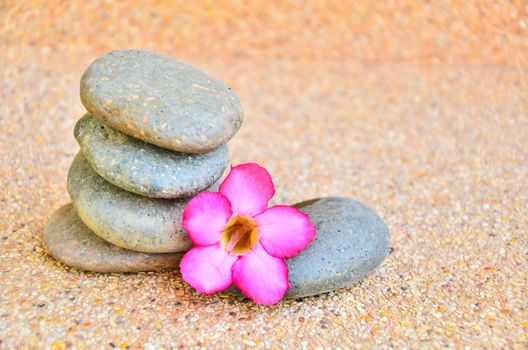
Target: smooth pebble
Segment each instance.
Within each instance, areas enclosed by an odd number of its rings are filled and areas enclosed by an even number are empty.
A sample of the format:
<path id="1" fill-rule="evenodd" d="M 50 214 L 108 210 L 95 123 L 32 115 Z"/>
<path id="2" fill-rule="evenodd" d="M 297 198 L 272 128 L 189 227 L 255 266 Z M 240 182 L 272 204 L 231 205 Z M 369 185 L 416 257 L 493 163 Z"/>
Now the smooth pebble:
<path id="1" fill-rule="evenodd" d="M 81 148 L 83 155 L 97 173 L 108 181 L 119 187 L 144 196 L 159 198 L 172 198 L 191 197 L 206 189 L 216 182 L 221 176 L 229 162 L 229 154 L 226 144 L 205 154 L 184 154 L 161 148 L 129 136 L 116 130 L 87 113 L 76 123 L 74 135 Z"/>
<path id="2" fill-rule="evenodd" d="M 69 170 L 67 183 L 68 191 L 76 211 L 83 222 L 93 231 L 102 238 L 114 244 L 124 248 L 143 252 L 158 253 L 180 252 L 188 250 L 192 244 L 187 234 L 181 226 L 183 211 L 190 198 L 172 199 L 148 198 L 129 192 L 110 183 L 97 174 L 79 151 Z M 216 190 L 218 183 L 209 190 Z"/>
<path id="3" fill-rule="evenodd" d="M 94 272 L 113 273 L 134 272 L 173 269 L 177 268 L 183 253 L 167 253 L 163 254 L 143 253 L 125 249 L 111 244 L 95 235 L 80 219 L 70 203 L 59 208 L 50 219 L 43 235 L 43 242 L 48 251 L 54 258 L 71 267 Z"/>
<path id="4" fill-rule="evenodd" d="M 82 76 L 80 88 L 81 101 L 89 112 L 109 125 L 127 134 L 153 144 L 180 152 L 191 153 L 202 153 L 209 152 L 228 142 L 240 128 L 243 120 L 243 112 L 239 99 L 227 86 L 200 70 L 173 58 L 155 53 L 141 50 L 122 50 L 111 52 L 97 59 L 90 65 Z"/>
<path id="5" fill-rule="evenodd" d="M 296 298 L 319 294 L 354 285 L 359 281 L 376 270 L 388 254 L 390 245 L 388 228 L 378 214 L 367 206 L 353 199 L 342 197 L 323 197 L 299 203 L 293 206 L 308 214 L 317 231 L 315 239 L 307 248 L 291 259 L 286 260 L 289 272 L 289 281 L 291 286 L 287 293 L 286 298 Z"/>

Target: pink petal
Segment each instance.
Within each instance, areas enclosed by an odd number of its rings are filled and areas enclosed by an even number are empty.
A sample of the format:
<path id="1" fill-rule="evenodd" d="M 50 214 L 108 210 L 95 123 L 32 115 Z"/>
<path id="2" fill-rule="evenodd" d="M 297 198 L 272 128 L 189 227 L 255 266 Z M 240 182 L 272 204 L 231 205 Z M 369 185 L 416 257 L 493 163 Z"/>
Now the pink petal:
<path id="1" fill-rule="evenodd" d="M 314 239 L 316 232 L 314 225 L 310 222 L 308 215 L 293 207 L 283 205 L 279 205 L 268 209 L 254 218 L 257 224 L 257 231 L 260 238 L 260 241 L 264 248 L 270 255 L 281 258 L 289 258 L 294 256 L 301 251 Z"/>
<path id="2" fill-rule="evenodd" d="M 231 271 L 233 264 L 238 258 L 237 256 L 228 254 L 224 249 L 217 245 L 203 247 L 195 246 L 185 254 L 180 263 L 180 269 L 183 279 L 194 288 L 199 291 L 206 294 L 210 294 L 227 289 L 232 284 L 232 273 Z"/>
<path id="3" fill-rule="evenodd" d="M 237 214 L 252 216 L 260 213 L 266 209 L 268 202 L 273 196 L 275 192 L 274 184 L 270 175 L 266 169 L 254 163 L 245 163 L 231 168 L 230 172 L 219 188 L 219 192 L 226 196 L 231 203 L 233 211 Z"/>
<path id="4" fill-rule="evenodd" d="M 289 287 L 288 278 L 288 271 L 284 260 L 270 256 L 258 243 L 253 250 L 243 256 L 232 266 L 233 278 L 233 283 L 249 298 L 256 303 L 267 305 L 274 304 L 280 301 L 284 296 Z"/>
<path id="5" fill-rule="evenodd" d="M 216 192 L 202 192 L 191 200 L 184 209 L 182 225 L 195 245 L 205 246 L 216 244 L 220 240 L 221 231 L 228 222 L 232 214 L 231 205 L 228 199 L 221 194 Z"/>

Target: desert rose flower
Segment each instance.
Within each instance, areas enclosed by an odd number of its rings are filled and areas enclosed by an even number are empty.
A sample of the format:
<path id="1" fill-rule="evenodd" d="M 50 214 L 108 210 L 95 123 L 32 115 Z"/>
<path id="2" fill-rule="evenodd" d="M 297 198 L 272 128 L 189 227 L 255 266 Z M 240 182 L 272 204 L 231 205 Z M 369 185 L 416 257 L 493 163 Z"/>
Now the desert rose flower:
<path id="1" fill-rule="evenodd" d="M 284 259 L 293 257 L 307 246 L 315 238 L 316 230 L 306 214 L 291 206 L 279 205 L 268 208 L 268 201 L 273 197 L 275 190 L 271 177 L 266 169 L 254 163 L 247 163 L 233 167 L 217 192 L 203 192 L 191 200 L 184 210 L 182 224 L 194 245 L 184 256 L 180 264 L 180 269 L 184 280 L 197 290 L 206 294 L 210 294 L 222 291 L 234 284 L 253 302 L 266 305 L 276 303 L 282 299 L 289 287 L 288 272 Z"/>

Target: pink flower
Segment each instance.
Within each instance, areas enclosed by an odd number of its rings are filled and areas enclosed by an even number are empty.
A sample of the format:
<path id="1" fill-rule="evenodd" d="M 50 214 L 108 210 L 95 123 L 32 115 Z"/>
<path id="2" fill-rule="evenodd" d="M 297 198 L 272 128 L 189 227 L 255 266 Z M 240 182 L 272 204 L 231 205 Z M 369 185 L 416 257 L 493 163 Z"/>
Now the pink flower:
<path id="1" fill-rule="evenodd" d="M 267 209 L 269 199 L 273 197 L 275 190 L 271 177 L 266 169 L 254 163 L 247 163 L 232 167 L 229 174 L 220 186 L 219 192 L 204 192 L 198 195 L 189 202 L 184 211 L 182 224 L 195 246 L 185 254 L 180 264 L 180 269 L 184 280 L 200 292 L 207 294 L 223 291 L 233 283 L 249 298 L 256 303 L 265 304 L 274 304 L 281 300 L 289 287 L 288 272 L 284 259 L 293 257 L 302 250 L 314 239 L 316 231 L 306 214 L 291 206 L 279 205 Z"/>

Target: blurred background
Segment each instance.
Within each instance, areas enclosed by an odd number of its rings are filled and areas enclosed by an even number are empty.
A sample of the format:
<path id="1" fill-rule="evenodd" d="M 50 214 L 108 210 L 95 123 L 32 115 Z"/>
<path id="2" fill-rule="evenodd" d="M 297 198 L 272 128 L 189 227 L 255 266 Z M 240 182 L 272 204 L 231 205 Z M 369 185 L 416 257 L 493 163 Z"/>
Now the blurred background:
<path id="1" fill-rule="evenodd" d="M 318 61 L 352 61 L 378 63 L 390 61 L 426 63 L 517 63 L 522 60 L 521 53 L 526 50 L 526 3 L 522 1 L 443 1 L 232 1 L 143 1 L 139 2 L 119 1 L 2 1 L 3 28 L 2 35 L 5 45 L 24 47 L 28 51 L 40 46 L 43 59 L 49 55 L 70 53 L 90 55 L 126 47 L 137 47 L 169 53 L 179 57 L 207 62 L 221 59 L 233 62 L 261 60 Z"/>
<path id="2" fill-rule="evenodd" d="M 524 1 L 363 1 L 5 1 L 0 1 L 0 230 L 17 238 L 1 240 L 0 334 L 13 345 L 67 347 L 101 341 L 139 348 L 173 342 L 174 346 L 217 346 L 228 344 L 297 347 L 348 347 L 372 344 L 401 346 L 523 348 L 527 347 L 528 307 L 526 288 L 528 153 L 528 3 Z M 245 112 L 245 123 L 229 145 L 233 163 L 252 161 L 268 167 L 277 185 L 276 203 L 292 203 L 317 196 L 348 195 L 374 207 L 386 221 L 392 233 L 392 253 L 378 272 L 353 289 L 269 308 L 203 297 L 188 290 L 176 303 L 169 285 L 185 288 L 177 272 L 117 277 L 67 272 L 41 249 L 40 238 L 47 219 L 58 206 L 68 201 L 65 184 L 68 167 L 78 148 L 72 135 L 73 125 L 84 112 L 79 99 L 79 80 L 85 68 L 97 57 L 113 49 L 140 48 L 170 55 L 200 68 L 229 85 L 240 96 Z M 134 318 L 112 312 L 118 306 L 131 304 L 142 305 L 145 316 Z M 238 330 L 215 336 L 211 322 Z M 41 298 L 55 303 L 56 307 L 35 308 Z M 145 280 L 155 288 L 138 288 Z M 79 320 L 90 320 L 91 326 L 82 327 Z M 69 303 L 64 291 L 77 298 Z M 94 320 L 100 312 L 108 317 Z"/>

